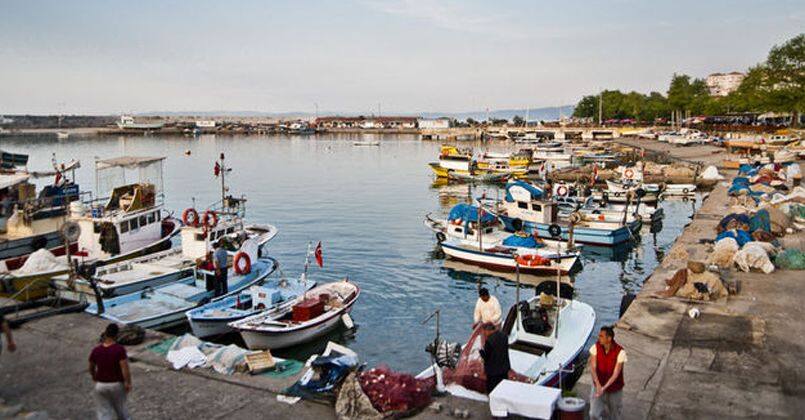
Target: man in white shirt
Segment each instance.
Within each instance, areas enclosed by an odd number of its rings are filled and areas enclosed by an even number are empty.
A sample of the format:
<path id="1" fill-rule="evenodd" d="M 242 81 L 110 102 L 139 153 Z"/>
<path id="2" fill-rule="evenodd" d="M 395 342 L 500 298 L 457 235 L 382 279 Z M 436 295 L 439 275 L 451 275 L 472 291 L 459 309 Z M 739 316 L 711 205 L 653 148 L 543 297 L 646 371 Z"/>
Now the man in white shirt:
<path id="1" fill-rule="evenodd" d="M 501 321 L 501 308 L 499 302 L 494 296 L 490 296 L 489 291 L 485 288 L 480 288 L 479 293 L 479 297 L 476 303 L 474 314 L 473 330 L 480 324 L 489 323 L 499 326 Z"/>

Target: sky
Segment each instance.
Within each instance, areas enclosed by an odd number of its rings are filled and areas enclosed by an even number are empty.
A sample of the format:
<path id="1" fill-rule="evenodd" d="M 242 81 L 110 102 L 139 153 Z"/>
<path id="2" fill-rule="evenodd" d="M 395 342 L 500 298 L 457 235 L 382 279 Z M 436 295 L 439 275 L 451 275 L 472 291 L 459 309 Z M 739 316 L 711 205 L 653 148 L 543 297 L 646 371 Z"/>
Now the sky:
<path id="1" fill-rule="evenodd" d="M 805 0 L 627 0 L 591 1 L 447 0 L 219 1 L 3 0 L 0 4 L 0 114 L 104 114 L 163 111 L 251 111 L 274 112 L 378 112 L 383 114 L 537 107 L 573 104 L 583 95 L 607 89 L 665 92 L 673 72 L 702 77 L 714 72 L 739 71 L 764 60 L 770 48 L 802 32 L 805 27 Z"/>

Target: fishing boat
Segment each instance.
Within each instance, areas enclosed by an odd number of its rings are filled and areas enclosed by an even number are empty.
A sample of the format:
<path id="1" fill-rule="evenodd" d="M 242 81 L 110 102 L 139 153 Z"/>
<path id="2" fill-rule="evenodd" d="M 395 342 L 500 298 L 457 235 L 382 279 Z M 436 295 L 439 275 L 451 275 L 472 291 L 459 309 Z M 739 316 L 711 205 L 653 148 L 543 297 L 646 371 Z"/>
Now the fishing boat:
<path id="1" fill-rule="evenodd" d="M 316 285 L 315 281 L 307 281 L 280 279 L 271 279 L 262 285 L 255 285 L 237 295 L 209 303 L 186 312 L 186 316 L 194 336 L 201 338 L 226 334 L 234 330 L 228 324 L 259 313 L 269 318 L 279 319 L 291 312 L 293 305 L 299 302 L 297 298 Z"/>
<path id="2" fill-rule="evenodd" d="M 96 161 L 96 180 L 99 192 L 105 191 L 112 180 L 126 179 L 126 171 L 137 171 L 140 180 L 112 188 L 108 198 L 92 200 L 86 203 L 74 200 L 70 205 L 68 221 L 60 230 L 62 241 L 78 243 L 70 252 L 56 258 L 48 253 L 38 253 L 27 259 L 21 267 L 6 274 L 14 281 L 14 292 L 35 288 L 45 294 L 51 279 L 69 273 L 71 265 L 91 265 L 98 267 L 169 249 L 173 237 L 180 233 L 181 223 L 164 210 L 164 197 L 161 192 L 163 157 L 125 157 Z"/>
<path id="3" fill-rule="evenodd" d="M 441 146 L 438 162 L 430 162 L 429 165 L 437 177 L 448 178 L 450 173 L 454 174 L 469 174 L 473 172 L 475 168 L 475 162 L 473 159 L 472 150 L 468 149 L 459 149 L 453 146 Z"/>
<path id="4" fill-rule="evenodd" d="M 477 167 L 479 171 L 491 173 L 503 173 L 515 176 L 521 176 L 526 174 L 531 163 L 531 157 L 527 150 L 511 154 L 507 153 L 503 153 L 485 152 L 477 162 Z"/>
<path id="5" fill-rule="evenodd" d="M 451 170 L 447 172 L 447 179 L 462 182 L 500 183 L 506 182 L 512 174 L 504 172 L 470 172 L 472 173 L 455 172 Z"/>
<path id="6" fill-rule="evenodd" d="M 380 146 L 380 141 L 373 141 L 367 140 L 365 141 L 357 141 L 353 142 L 353 146 Z"/>
<path id="7" fill-rule="evenodd" d="M 290 312 L 278 319 L 270 313 L 262 313 L 231 323 L 230 327 L 238 331 L 249 349 L 276 349 L 290 347 L 312 341 L 324 335 L 343 323 L 349 327 L 353 324 L 348 314 L 360 294 L 360 289 L 357 284 L 346 280 L 321 285 L 312 289 L 304 294 L 292 308 Z"/>
<path id="8" fill-rule="evenodd" d="M 187 312 L 186 315 L 194 335 L 198 337 L 205 337 L 225 334 L 233 331 L 228 324 L 259 313 L 264 315 L 268 318 L 280 319 L 291 311 L 293 306 L 298 302 L 298 298 L 310 289 L 316 286 L 316 282 L 308 280 L 309 258 L 312 254 L 310 243 L 305 256 L 304 270 L 298 279 L 287 280 L 284 276 L 278 279 L 271 279 L 259 286 L 253 286 L 238 295 L 229 297 L 220 301 L 212 302 Z"/>
<path id="9" fill-rule="evenodd" d="M 562 298 L 544 299 L 538 296 L 525 300 L 519 300 L 519 282 L 517 303 L 509 309 L 502 331 L 507 337 L 511 370 L 507 378 L 511 380 L 552 387 L 562 387 L 564 379 L 575 375 L 584 365 L 584 348 L 593 331 L 596 317 L 594 309 L 584 302 Z M 436 362 L 419 374 L 417 378 L 429 378 L 435 376 L 438 369 L 442 372 L 437 378 L 442 378 L 447 392 L 459 397 L 483 401 L 488 400 L 484 377 L 483 360 L 479 353 L 485 343 L 480 328 L 476 328 L 467 343 L 463 346 L 455 368 L 439 365 L 439 355 L 433 355 Z M 438 337 L 429 350 L 437 350 L 442 347 Z"/>
<path id="10" fill-rule="evenodd" d="M 556 238 L 549 230 L 551 225 L 557 225 L 561 230 L 561 240 L 570 240 L 572 224 L 572 238 L 574 242 L 597 245 L 614 245 L 632 240 L 639 231 L 643 222 L 638 218 L 628 219 L 628 209 L 623 211 L 627 216 L 626 222 L 617 222 L 602 220 L 560 220 L 557 205 L 553 200 L 544 198 L 543 190 L 523 181 L 515 181 L 507 184 L 505 199 L 491 204 L 487 204 L 485 208 L 500 219 L 503 223 L 507 231 L 514 232 L 522 230 L 528 233 L 535 234 L 544 239 L 552 239 Z"/>
<path id="11" fill-rule="evenodd" d="M 148 123 L 136 122 L 133 116 L 127 115 L 122 115 L 117 123 L 118 128 L 124 130 L 156 130 L 161 129 L 165 124 L 161 122 Z"/>
<path id="12" fill-rule="evenodd" d="M 628 201 L 636 202 L 636 197 L 638 189 L 642 191 L 641 203 L 656 203 L 661 193 L 660 185 L 656 184 L 645 184 L 641 182 L 619 182 L 606 180 L 607 189 L 603 191 L 596 191 L 592 194 L 596 199 L 608 202 L 624 203 Z"/>
<path id="13" fill-rule="evenodd" d="M 65 131 L 57 131 L 56 134 L 57 139 L 60 140 L 68 139 L 69 137 L 69 132 Z"/>
<path id="14" fill-rule="evenodd" d="M 213 290 L 207 290 L 206 286 L 215 275 L 214 270 L 195 268 L 191 274 L 177 281 L 153 288 L 148 288 L 141 291 L 107 299 L 99 299 L 87 307 L 86 312 L 97 315 L 114 322 L 154 329 L 164 329 L 184 324 L 188 320 L 184 312 L 211 301 L 217 302 L 238 294 L 249 287 L 263 283 L 278 267 L 277 261 L 269 257 L 255 258 L 244 257 L 236 259 L 228 270 L 228 293 L 215 298 Z M 237 261 L 249 261 L 241 267 Z M 243 252 L 238 255 L 249 255 Z"/>
<path id="15" fill-rule="evenodd" d="M 534 150 L 532 157 L 534 162 L 543 162 L 546 164 L 550 164 L 552 169 L 563 169 L 572 166 L 573 162 L 573 155 L 559 151 Z"/>
<path id="16" fill-rule="evenodd" d="M 694 184 L 667 184 L 660 195 L 665 196 L 686 196 L 691 195 L 696 192 L 697 186 Z"/>

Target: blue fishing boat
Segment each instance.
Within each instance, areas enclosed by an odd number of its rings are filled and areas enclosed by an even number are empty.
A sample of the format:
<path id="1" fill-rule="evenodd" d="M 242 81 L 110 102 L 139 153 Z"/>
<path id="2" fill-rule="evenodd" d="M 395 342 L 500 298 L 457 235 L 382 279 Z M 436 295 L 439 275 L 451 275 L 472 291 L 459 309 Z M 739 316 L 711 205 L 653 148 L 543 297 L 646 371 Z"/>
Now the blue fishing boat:
<path id="1" fill-rule="evenodd" d="M 571 224 L 569 220 L 561 220 L 559 216 L 558 205 L 550 199 L 543 199 L 544 194 L 542 190 L 524 181 L 514 181 L 506 185 L 506 194 L 504 200 L 486 206 L 487 210 L 499 218 L 503 223 L 506 230 L 513 232 L 524 231 L 542 238 L 554 238 L 549 232 L 549 228 L 553 223 L 561 227 L 561 239 L 570 241 L 571 233 Z M 591 218 L 581 217 L 572 226 L 572 238 L 574 242 L 597 245 L 605 245 L 610 246 L 630 241 L 639 232 L 642 222 L 639 217 L 626 218 L 626 222 L 620 221 L 614 221 L 610 218 Z"/>
<path id="2" fill-rule="evenodd" d="M 183 324 L 187 319 L 184 312 L 209 302 L 218 302 L 237 295 L 242 291 L 252 286 L 261 284 L 278 268 L 278 261 L 269 257 L 257 258 L 252 261 L 246 257 L 239 260 L 249 260 L 249 264 L 242 266 L 236 263 L 228 271 L 228 294 L 214 298 L 214 292 L 206 290 L 207 278 L 216 275 L 212 271 L 196 268 L 191 275 L 176 282 L 109 299 L 100 300 L 101 308 L 97 302 L 87 306 L 86 312 L 98 315 L 115 322 L 139 326 L 145 328 L 162 329 Z"/>

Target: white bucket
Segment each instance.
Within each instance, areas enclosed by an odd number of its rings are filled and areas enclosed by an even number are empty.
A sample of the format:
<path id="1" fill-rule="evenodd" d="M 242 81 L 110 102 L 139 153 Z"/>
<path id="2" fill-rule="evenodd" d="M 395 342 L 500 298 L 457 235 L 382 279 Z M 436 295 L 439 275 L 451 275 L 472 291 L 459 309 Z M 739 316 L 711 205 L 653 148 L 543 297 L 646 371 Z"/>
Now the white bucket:
<path id="1" fill-rule="evenodd" d="M 71 202 L 69 206 L 70 215 L 75 218 L 82 217 L 86 214 L 86 208 L 82 202 L 78 200 Z"/>

